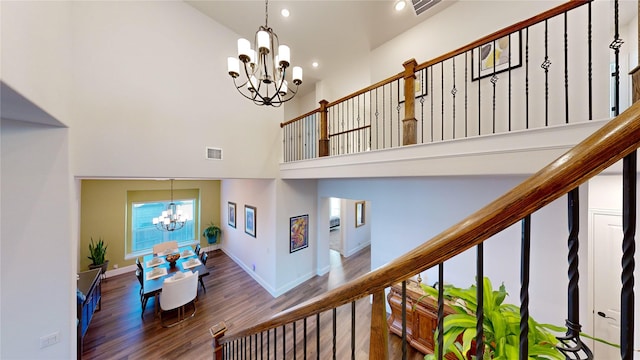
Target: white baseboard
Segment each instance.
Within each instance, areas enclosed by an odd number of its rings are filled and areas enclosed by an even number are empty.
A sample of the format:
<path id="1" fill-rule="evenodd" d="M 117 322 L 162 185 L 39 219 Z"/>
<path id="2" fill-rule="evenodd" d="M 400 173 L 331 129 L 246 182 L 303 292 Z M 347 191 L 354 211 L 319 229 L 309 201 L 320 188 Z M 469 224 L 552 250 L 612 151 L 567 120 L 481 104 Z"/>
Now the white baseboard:
<path id="1" fill-rule="evenodd" d="M 127 273 L 130 272 L 134 272 L 137 267 L 134 263 L 134 265 L 124 266 L 126 267 L 121 267 L 116 269 L 108 270 L 105 275 L 106 275 L 106 278 Z"/>
<path id="2" fill-rule="evenodd" d="M 275 298 L 278 296 L 276 291 L 263 279 L 255 272 L 247 266 L 238 258 L 232 254 L 228 253 L 224 248 L 220 249 L 235 262 L 239 266 L 257 282 Z"/>
<path id="3" fill-rule="evenodd" d="M 344 255 L 344 257 L 348 257 L 352 255 L 369 246 L 370 246 L 370 242 L 366 242 L 366 243 L 361 244 L 357 247 L 350 250 Z"/>

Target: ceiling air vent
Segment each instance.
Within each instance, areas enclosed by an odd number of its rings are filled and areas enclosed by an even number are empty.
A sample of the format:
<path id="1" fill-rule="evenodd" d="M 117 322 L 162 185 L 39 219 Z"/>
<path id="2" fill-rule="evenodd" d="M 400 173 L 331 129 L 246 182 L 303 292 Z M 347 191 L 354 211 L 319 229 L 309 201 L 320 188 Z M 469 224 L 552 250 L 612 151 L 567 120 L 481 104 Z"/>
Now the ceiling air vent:
<path id="1" fill-rule="evenodd" d="M 206 150 L 206 158 L 212 160 L 222 160 L 222 149 L 218 148 L 207 147 Z"/>
<path id="2" fill-rule="evenodd" d="M 442 0 L 412 0 L 413 6 L 417 16 L 418 15 L 419 15 L 432 7 L 436 4 L 440 2 Z"/>

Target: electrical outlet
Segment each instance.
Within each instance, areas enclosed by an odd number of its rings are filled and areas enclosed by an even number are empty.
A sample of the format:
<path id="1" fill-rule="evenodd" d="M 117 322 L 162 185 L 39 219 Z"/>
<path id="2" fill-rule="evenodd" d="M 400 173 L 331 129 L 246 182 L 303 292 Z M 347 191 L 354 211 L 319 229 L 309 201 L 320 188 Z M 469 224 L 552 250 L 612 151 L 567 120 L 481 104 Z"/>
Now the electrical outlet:
<path id="1" fill-rule="evenodd" d="M 118 269 L 118 264 L 113 264 L 113 269 Z"/>
<path id="2" fill-rule="evenodd" d="M 43 336 L 40 339 L 40 348 L 44 348 L 55 344 L 59 342 L 60 340 L 60 332 L 56 332 L 51 334 Z"/>

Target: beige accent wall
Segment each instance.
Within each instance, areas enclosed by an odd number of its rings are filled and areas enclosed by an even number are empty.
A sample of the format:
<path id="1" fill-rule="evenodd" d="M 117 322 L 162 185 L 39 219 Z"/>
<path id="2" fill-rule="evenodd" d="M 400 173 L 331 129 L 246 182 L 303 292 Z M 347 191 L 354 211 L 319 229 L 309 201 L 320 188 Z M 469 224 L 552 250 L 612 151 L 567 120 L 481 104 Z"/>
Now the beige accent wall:
<path id="1" fill-rule="evenodd" d="M 97 241 L 101 236 L 108 245 L 106 257 L 109 262 L 109 270 L 115 265 L 122 267 L 135 264 L 135 259 L 125 260 L 125 243 L 127 216 L 127 191 L 159 190 L 163 198 L 169 198 L 170 192 L 170 182 L 153 180 L 82 180 L 81 189 L 79 270 L 87 270 L 90 263 L 88 247 L 91 237 Z M 200 235 L 203 229 L 211 220 L 220 227 L 220 180 L 174 180 L 174 193 L 182 189 L 199 189 L 200 195 Z M 200 236 L 200 241 L 202 246 L 207 246 L 207 241 Z"/>

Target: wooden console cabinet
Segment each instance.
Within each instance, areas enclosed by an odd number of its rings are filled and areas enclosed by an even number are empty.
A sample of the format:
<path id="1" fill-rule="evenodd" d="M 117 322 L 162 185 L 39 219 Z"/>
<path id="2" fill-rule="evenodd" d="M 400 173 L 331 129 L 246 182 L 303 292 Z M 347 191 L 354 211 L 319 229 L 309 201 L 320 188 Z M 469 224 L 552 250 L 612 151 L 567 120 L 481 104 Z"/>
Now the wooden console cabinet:
<path id="1" fill-rule="evenodd" d="M 78 273 L 77 289 L 85 298 L 78 297 L 77 302 L 77 316 L 78 320 L 77 329 L 77 358 L 81 360 L 83 348 L 83 339 L 95 311 L 100 310 L 101 304 L 101 268 L 100 268 Z"/>
<path id="2" fill-rule="evenodd" d="M 434 345 L 434 333 L 437 328 L 437 318 L 438 310 L 437 299 L 425 296 L 423 291 L 415 280 L 408 280 L 406 288 L 406 335 L 408 344 L 425 355 L 433 353 Z M 389 304 L 391 308 L 391 314 L 388 319 L 389 331 L 399 336 L 402 336 L 402 284 L 397 284 L 392 286 L 387 298 Z M 455 313 L 456 312 L 445 304 L 444 315 Z M 446 359 L 455 359 L 451 354 L 447 354 Z"/>

